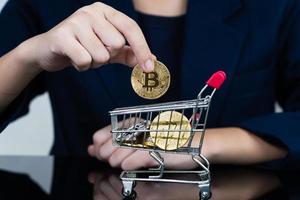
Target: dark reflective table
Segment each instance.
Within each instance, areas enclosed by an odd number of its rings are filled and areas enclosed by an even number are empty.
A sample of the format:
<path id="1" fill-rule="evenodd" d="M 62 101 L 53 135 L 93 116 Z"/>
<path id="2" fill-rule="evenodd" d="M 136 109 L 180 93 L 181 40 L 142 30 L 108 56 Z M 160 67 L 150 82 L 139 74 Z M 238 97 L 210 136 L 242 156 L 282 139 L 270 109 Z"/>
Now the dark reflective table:
<path id="1" fill-rule="evenodd" d="M 90 158 L 52 157 L 16 157 L 2 156 L 0 159 L 0 200 L 31 199 L 70 199 L 75 200 L 79 199 L 108 200 L 112 200 L 125 199 L 122 195 L 122 184 L 119 178 L 120 170 L 111 168 L 105 164 Z M 296 171 L 271 171 L 263 169 L 246 167 L 244 168 L 215 166 L 212 170 L 212 199 L 232 200 L 253 199 L 300 199 L 300 188 L 299 183 L 300 173 Z M 199 199 L 199 190 L 197 186 L 168 183 L 148 183 L 138 182 L 135 188 L 136 195 L 135 199 L 156 200 L 182 200 Z"/>

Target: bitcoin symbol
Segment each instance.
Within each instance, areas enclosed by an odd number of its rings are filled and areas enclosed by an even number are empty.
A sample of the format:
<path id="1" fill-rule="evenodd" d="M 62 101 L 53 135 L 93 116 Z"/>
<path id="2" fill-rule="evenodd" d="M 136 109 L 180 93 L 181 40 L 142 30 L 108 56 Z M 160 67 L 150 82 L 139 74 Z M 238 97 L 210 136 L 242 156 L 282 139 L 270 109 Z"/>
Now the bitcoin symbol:
<path id="1" fill-rule="evenodd" d="M 142 87 L 145 87 L 147 91 L 152 91 L 153 89 L 154 88 L 158 86 L 159 84 L 158 78 L 158 74 L 155 72 L 145 73 L 144 71 L 145 79 L 145 85 Z"/>

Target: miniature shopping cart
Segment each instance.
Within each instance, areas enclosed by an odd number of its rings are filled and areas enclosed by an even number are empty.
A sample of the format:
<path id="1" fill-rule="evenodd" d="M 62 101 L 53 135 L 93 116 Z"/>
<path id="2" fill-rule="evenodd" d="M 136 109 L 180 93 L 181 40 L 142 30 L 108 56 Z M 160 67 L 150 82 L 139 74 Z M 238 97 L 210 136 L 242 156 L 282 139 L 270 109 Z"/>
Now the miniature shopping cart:
<path id="1" fill-rule="evenodd" d="M 142 106 L 129 107 L 123 108 L 118 108 L 110 112 L 111 117 L 113 144 L 114 146 L 144 150 L 149 151 L 150 156 L 158 163 L 159 167 L 154 169 L 134 171 L 123 171 L 120 176 L 123 184 L 123 195 L 127 197 L 134 193 L 133 188 L 136 184 L 136 181 L 161 182 L 192 184 L 196 184 L 200 188 L 199 199 L 209 199 L 211 195 L 210 188 L 210 175 L 209 162 L 201 153 L 205 133 L 205 129 L 210 103 L 215 91 L 220 88 L 226 78 L 225 74 L 222 70 L 213 74 L 206 84 L 194 100 L 181 101 Z M 171 171 L 165 170 L 164 159 L 162 153 L 173 153 L 191 155 L 192 160 L 200 167 L 200 170 L 194 171 Z M 160 122 L 159 117 L 163 112 L 180 113 L 182 116 L 177 126 L 170 129 L 172 122 L 169 123 L 169 128 L 163 129 L 158 129 Z M 187 141 L 184 145 L 180 145 L 180 134 L 188 131 L 182 128 L 183 119 L 184 115 L 189 117 L 190 128 Z M 172 178 L 167 178 L 169 174 L 191 174 L 196 175 L 197 179 L 193 180 L 187 180 Z M 176 148 L 169 149 L 157 145 L 156 141 L 162 138 L 162 133 L 165 133 L 163 140 L 168 145 L 168 140 L 172 141 L 173 147 L 176 146 Z M 176 138 L 174 143 L 174 138 L 172 132 L 176 132 L 178 137 L 176 145 Z M 157 129 L 151 124 L 156 117 Z"/>

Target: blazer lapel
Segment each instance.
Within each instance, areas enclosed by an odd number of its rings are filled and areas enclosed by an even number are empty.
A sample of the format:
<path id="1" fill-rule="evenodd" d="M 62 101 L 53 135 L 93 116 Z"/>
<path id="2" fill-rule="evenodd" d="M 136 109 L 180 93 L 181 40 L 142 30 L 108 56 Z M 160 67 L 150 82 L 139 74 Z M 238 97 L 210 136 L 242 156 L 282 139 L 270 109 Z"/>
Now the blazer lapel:
<path id="1" fill-rule="evenodd" d="M 181 86 L 182 96 L 189 99 L 195 98 L 207 79 L 215 72 L 219 70 L 225 71 L 227 75 L 227 80 L 221 89 L 216 94 L 211 107 L 208 122 L 208 126 L 216 126 L 221 116 L 219 113 L 222 113 L 222 108 L 228 92 L 230 83 L 239 60 L 241 50 L 245 36 L 244 31 L 241 31 L 239 27 L 235 29 L 235 25 L 230 24 L 232 18 L 234 14 L 237 14 L 242 5 L 240 0 L 229 0 L 225 1 L 221 0 L 211 0 L 207 1 L 201 0 L 190 0 L 189 3 L 187 12 L 185 36 L 185 43 L 181 68 Z"/>

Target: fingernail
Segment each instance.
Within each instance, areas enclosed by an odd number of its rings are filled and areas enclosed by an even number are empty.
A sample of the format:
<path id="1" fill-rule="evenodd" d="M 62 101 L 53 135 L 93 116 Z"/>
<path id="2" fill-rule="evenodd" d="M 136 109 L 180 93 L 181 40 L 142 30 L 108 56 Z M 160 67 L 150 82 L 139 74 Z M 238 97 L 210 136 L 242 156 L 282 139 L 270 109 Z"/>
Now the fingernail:
<path id="1" fill-rule="evenodd" d="M 148 59 L 145 63 L 144 68 L 145 66 L 145 70 L 149 71 L 153 71 L 154 69 L 154 64 L 152 60 L 150 59 Z"/>

